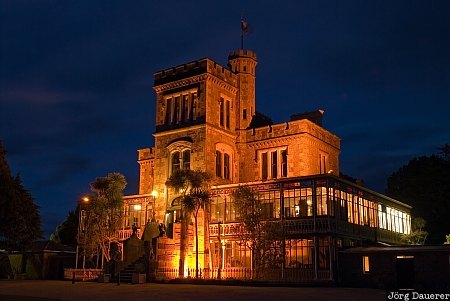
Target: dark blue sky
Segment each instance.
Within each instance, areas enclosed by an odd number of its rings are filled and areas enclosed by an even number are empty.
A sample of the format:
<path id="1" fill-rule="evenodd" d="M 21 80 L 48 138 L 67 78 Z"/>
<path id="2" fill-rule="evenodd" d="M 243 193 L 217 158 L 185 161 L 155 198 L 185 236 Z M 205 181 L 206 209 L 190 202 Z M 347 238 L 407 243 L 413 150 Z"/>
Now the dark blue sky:
<path id="1" fill-rule="evenodd" d="M 153 72 L 207 56 L 226 66 L 228 53 L 240 47 L 240 17 L 243 13 L 254 30 L 246 39 L 245 46 L 258 54 L 257 81 L 257 109 L 277 122 L 287 121 L 291 114 L 323 108 L 325 112 L 324 127 L 342 138 L 340 162 L 341 171 L 354 177 L 364 179 L 367 187 L 383 193 L 387 176 L 414 157 L 433 153 L 450 139 L 450 1 L 349 1 L 194 1 L 79 1 L 38 1 L 2 0 L 0 4 L 0 136 L 8 151 L 8 161 L 14 173 L 19 173 L 40 206 L 45 232 L 49 234 L 62 222 L 81 196 L 89 191 L 89 183 L 96 177 L 115 171 L 123 173 L 128 181 L 127 194 L 136 194 L 138 178 L 137 149 L 153 145 L 155 95 L 152 89 Z"/>

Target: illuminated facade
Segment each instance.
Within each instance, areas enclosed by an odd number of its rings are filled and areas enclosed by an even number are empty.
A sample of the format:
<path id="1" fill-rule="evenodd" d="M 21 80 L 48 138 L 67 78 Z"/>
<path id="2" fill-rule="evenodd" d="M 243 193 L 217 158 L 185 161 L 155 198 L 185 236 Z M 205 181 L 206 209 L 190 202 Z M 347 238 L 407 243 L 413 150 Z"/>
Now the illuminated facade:
<path id="1" fill-rule="evenodd" d="M 167 246 L 160 251 L 159 268 L 177 268 L 180 244 L 179 239 L 180 196 L 164 185 L 170 174 L 179 169 L 199 169 L 213 175 L 212 196 L 208 219 L 210 225 L 204 223 L 203 211 L 199 217 L 199 245 L 200 267 L 211 269 L 252 269 L 250 250 L 241 244 L 237 235 L 238 227 L 231 194 L 240 184 L 258 191 L 263 203 L 265 220 L 277 222 L 286 229 L 288 235 L 283 246 L 284 261 L 282 275 L 294 279 L 333 279 L 336 265 L 336 252 L 341 248 L 381 242 L 391 244 L 399 243 L 400 234 L 410 232 L 410 207 L 338 177 L 339 165 L 340 139 L 322 127 L 323 110 L 293 115 L 289 121 L 277 124 L 256 111 L 255 93 L 256 55 L 250 49 L 230 52 L 227 68 L 207 58 L 159 71 L 154 74 L 154 89 L 156 93 L 156 114 L 155 147 L 138 150 L 140 180 L 139 195 L 125 197 L 125 210 L 126 222 L 121 236 L 129 237 L 131 224 L 137 225 L 139 234 L 153 215 L 157 221 L 166 225 L 168 238 L 160 238 L 158 244 Z M 184 269 L 194 268 L 194 244 L 191 228 L 188 257 Z"/>

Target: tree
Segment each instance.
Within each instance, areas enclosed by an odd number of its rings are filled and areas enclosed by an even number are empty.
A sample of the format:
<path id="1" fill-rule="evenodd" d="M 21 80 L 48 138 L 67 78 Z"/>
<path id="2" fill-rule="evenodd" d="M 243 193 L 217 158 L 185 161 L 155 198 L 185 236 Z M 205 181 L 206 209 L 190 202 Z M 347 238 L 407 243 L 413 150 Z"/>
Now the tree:
<path id="1" fill-rule="evenodd" d="M 426 225 L 426 221 L 422 218 L 418 217 L 412 219 L 411 228 L 411 230 L 409 234 L 403 234 L 401 238 L 404 243 L 415 245 L 423 245 L 425 242 L 428 235 L 428 232 L 424 231 L 423 229 L 424 229 Z"/>
<path id="2" fill-rule="evenodd" d="M 426 229 L 429 233 L 426 242 L 428 244 L 442 244 L 442 238 L 448 233 L 450 233 L 450 201 L 450 148 L 447 144 L 442 147 L 437 155 L 425 156 L 412 159 L 408 164 L 402 167 L 388 178 L 386 193 L 389 196 L 412 206 L 412 215 L 423 217 L 427 222 Z"/>
<path id="3" fill-rule="evenodd" d="M 79 210 L 79 205 L 75 211 L 69 211 L 67 218 L 64 222 L 57 226 L 54 233 L 50 236 L 50 240 L 66 245 L 73 247 L 76 247 L 77 242 L 76 237 L 77 237 L 79 221 L 78 222 Z"/>
<path id="4" fill-rule="evenodd" d="M 124 176 L 119 173 L 110 173 L 105 177 L 101 177 L 97 178 L 90 184 L 91 190 L 95 194 L 90 196 L 86 206 L 86 211 L 85 223 L 83 226 L 84 230 L 79 238 L 79 242 L 83 248 L 85 256 L 91 258 L 100 253 L 103 259 L 109 262 L 115 254 L 112 253 L 121 242 L 117 234 L 122 227 L 123 219 L 123 191 L 127 184 Z"/>
<path id="5" fill-rule="evenodd" d="M 186 254 L 187 245 L 187 226 L 191 215 L 194 217 L 196 249 L 195 248 L 196 260 L 196 279 L 199 275 L 198 264 L 198 215 L 201 210 L 205 211 L 210 201 L 209 192 L 209 182 L 211 177 L 208 173 L 197 170 L 181 169 L 173 173 L 166 182 L 166 185 L 174 189 L 177 193 L 181 191 L 182 195 L 181 200 L 183 216 L 182 222 L 181 235 L 182 242 L 181 243 L 180 257 L 181 261 L 180 268 L 180 274 L 184 266 L 184 262 Z"/>
<path id="6" fill-rule="evenodd" d="M 241 224 L 242 230 L 239 232 L 241 243 L 249 248 L 252 254 L 252 267 L 255 272 L 254 275 L 255 278 L 263 277 L 264 272 L 269 268 L 278 268 L 283 261 L 283 254 L 282 247 L 284 240 L 283 229 L 282 224 L 278 221 L 270 221 L 264 218 L 263 204 L 259 199 L 258 193 L 246 187 L 239 187 L 232 195 L 237 218 Z"/>
<path id="7" fill-rule="evenodd" d="M 9 166 L 6 160 L 6 152 L 1 141 L 0 142 L 0 232 L 0 239 L 6 249 L 15 250 L 26 250 L 35 239 L 42 238 L 43 233 L 41 229 L 41 220 L 39 212 L 39 208 L 36 204 L 34 199 L 30 193 L 24 187 L 22 181 L 19 175 L 12 177 Z"/>
<path id="8" fill-rule="evenodd" d="M 450 244 L 450 234 L 449 234 L 445 236 L 446 240 L 444 243 L 444 245 L 446 245 Z"/>

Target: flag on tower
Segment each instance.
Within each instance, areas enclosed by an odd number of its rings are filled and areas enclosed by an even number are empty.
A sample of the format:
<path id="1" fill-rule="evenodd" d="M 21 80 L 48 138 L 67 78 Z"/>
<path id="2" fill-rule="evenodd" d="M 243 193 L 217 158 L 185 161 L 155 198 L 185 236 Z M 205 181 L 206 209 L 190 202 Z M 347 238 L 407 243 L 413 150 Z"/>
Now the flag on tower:
<path id="1" fill-rule="evenodd" d="M 245 20 L 243 16 L 241 16 L 241 49 L 245 48 L 244 47 L 244 35 L 247 35 L 251 33 L 252 32 L 252 28 L 251 24 L 248 24 L 246 20 Z"/>
<path id="2" fill-rule="evenodd" d="M 241 29 L 244 33 L 245 32 L 248 30 L 248 25 L 246 21 L 245 21 L 243 17 L 241 17 Z"/>

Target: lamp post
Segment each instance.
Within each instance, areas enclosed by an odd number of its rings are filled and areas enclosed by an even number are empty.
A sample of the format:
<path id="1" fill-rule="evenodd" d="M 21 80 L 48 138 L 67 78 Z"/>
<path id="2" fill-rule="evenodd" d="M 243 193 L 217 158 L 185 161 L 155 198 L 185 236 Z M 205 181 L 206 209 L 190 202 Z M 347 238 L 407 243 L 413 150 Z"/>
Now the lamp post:
<path id="1" fill-rule="evenodd" d="M 78 226 L 77 237 L 76 258 L 75 269 L 78 269 L 79 251 L 79 247 L 81 240 L 81 236 L 83 233 L 84 244 L 86 241 L 86 234 L 82 232 L 85 232 L 85 226 L 86 210 L 83 209 L 83 203 L 87 204 L 89 202 L 89 198 L 88 197 L 84 197 L 80 200 L 83 202 L 79 202 L 79 207 Z M 83 271 L 85 267 L 85 255 L 83 251 Z"/>
<path id="2" fill-rule="evenodd" d="M 156 199 L 158 196 L 158 192 L 155 190 L 154 189 L 151 193 L 152 198 L 153 197 L 152 201 L 153 199 L 153 209 L 152 207 L 153 215 L 154 215 L 156 203 Z"/>

